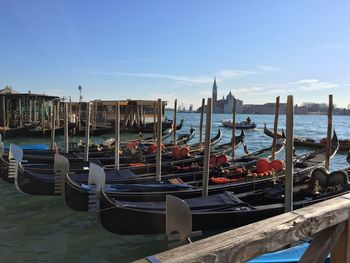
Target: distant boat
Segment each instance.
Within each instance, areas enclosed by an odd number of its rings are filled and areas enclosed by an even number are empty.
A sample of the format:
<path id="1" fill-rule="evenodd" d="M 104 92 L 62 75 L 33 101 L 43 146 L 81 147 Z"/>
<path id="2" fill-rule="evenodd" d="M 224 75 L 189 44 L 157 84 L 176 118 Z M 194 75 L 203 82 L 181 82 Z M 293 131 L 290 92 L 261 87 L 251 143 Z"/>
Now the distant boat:
<path id="1" fill-rule="evenodd" d="M 252 122 L 243 121 L 239 123 L 236 123 L 236 129 L 255 129 L 256 127 L 256 123 Z M 233 125 L 232 120 L 225 120 L 220 122 L 222 123 L 224 127 L 232 128 Z"/>

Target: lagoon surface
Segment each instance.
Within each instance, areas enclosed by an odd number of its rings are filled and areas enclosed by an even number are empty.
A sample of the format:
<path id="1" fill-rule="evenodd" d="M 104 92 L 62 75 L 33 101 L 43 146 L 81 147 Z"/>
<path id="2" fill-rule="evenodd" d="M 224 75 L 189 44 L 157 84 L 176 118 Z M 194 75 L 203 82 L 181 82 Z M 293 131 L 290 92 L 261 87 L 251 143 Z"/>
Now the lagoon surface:
<path id="1" fill-rule="evenodd" d="M 46 197 L 26 196 L 17 192 L 14 186 L 0 181 L 0 262 L 129 262 L 164 250 L 168 247 L 163 236 L 124 236 L 111 234 L 104 230 L 93 213 L 75 212 L 66 207 L 62 198 L 56 197 Z M 294 136 L 302 136 L 319 140 L 327 135 L 327 116 L 303 115 L 294 115 Z M 246 132 L 246 142 L 249 150 L 251 151 L 271 145 L 272 139 L 263 134 L 263 126 L 265 122 L 271 130 L 273 127 L 274 115 L 249 115 L 253 122 L 257 122 L 257 129 Z M 199 142 L 199 113 L 177 113 L 178 122 L 181 118 L 185 119 L 185 124 L 178 134 L 187 133 L 192 125 L 198 133 L 191 143 Z M 333 127 L 336 131 L 340 139 L 350 139 L 350 116 L 333 116 Z M 346 155 L 338 154 L 331 160 L 331 169 L 347 167 Z M 212 125 L 212 135 L 216 134 L 217 128 L 221 127 L 220 121 L 232 117 L 228 114 L 214 114 Z M 44 143 L 49 145 L 49 139 L 39 139 L 18 138 L 4 143 L 14 142 L 19 144 L 32 143 Z M 231 137 L 231 129 L 223 128 L 223 142 L 229 141 Z M 279 117 L 279 128 L 285 128 L 285 115 Z M 99 142 L 114 135 L 112 134 L 93 139 Z M 238 114 L 237 121 L 244 121 L 248 115 Z M 307 149 L 297 149 L 297 153 L 307 152 Z M 58 144 L 62 146 L 62 137 L 58 137 Z M 172 112 L 167 112 L 168 118 L 172 120 Z M 240 147 L 237 151 L 238 155 L 244 153 Z M 138 135 L 122 135 L 127 138 Z M 283 152 L 277 158 L 284 158 Z M 73 138 L 77 141 L 84 138 Z M 151 222 L 144 222 L 145 226 Z"/>

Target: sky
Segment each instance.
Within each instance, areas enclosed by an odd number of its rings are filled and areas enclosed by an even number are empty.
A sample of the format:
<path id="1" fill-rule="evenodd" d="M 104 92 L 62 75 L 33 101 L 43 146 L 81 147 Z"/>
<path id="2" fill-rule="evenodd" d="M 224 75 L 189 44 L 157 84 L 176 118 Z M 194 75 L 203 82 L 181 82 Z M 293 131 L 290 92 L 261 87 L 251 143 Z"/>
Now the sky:
<path id="1" fill-rule="evenodd" d="M 231 92 L 246 104 L 251 103 L 260 104 L 274 101 L 276 96 L 281 96 L 281 102 L 285 102 L 287 95 L 294 95 L 294 102 L 298 104 L 305 102 L 328 103 L 328 94 L 334 94 L 334 102 L 337 106 L 346 107 L 350 104 L 350 1 L 298 0 L 225 0 L 221 1 L 191 0 L 108 1 L 64 0 L 0 0 L 0 88 L 10 85 L 17 91 L 39 93 L 62 96 L 71 96 L 74 101 L 79 99 L 79 84 L 83 87 L 82 95 L 84 101 L 98 99 L 118 100 L 129 99 L 158 99 L 168 100 L 171 106 L 175 97 L 180 105 L 200 105 L 201 99 L 210 97 L 214 76 L 217 80 L 219 98 Z"/>

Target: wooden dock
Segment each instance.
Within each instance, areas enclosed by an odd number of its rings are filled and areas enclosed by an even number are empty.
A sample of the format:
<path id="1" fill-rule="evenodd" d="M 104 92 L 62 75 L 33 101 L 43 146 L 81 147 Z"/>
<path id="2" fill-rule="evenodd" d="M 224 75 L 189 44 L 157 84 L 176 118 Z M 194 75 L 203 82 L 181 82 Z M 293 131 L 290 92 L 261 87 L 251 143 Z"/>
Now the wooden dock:
<path id="1" fill-rule="evenodd" d="M 331 252 L 331 262 L 350 263 L 350 194 L 346 194 L 327 201 L 290 212 L 239 228 L 229 231 L 183 246 L 146 258 L 140 260 L 135 262 L 174 262 L 245 262 L 262 254 L 279 250 L 287 247 L 292 243 L 310 237 L 314 238 L 300 262 L 324 262 L 328 254 Z"/>

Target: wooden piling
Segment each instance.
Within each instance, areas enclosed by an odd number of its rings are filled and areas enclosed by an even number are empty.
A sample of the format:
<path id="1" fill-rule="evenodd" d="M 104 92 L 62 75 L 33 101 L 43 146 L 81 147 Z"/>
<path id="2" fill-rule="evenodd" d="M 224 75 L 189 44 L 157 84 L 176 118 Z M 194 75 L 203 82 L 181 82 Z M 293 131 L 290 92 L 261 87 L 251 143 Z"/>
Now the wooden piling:
<path id="1" fill-rule="evenodd" d="M 279 117 L 280 100 L 280 96 L 276 97 L 275 109 L 274 122 L 274 133 L 272 145 L 272 155 L 271 159 L 274 160 L 275 158 L 275 150 L 277 138 L 278 119 Z"/>
<path id="2" fill-rule="evenodd" d="M 157 128 L 156 123 L 156 115 L 157 107 L 157 103 L 155 103 L 154 106 L 153 122 L 153 138 L 156 139 L 156 132 Z"/>
<path id="3" fill-rule="evenodd" d="M 46 116 L 45 111 L 45 100 L 46 99 L 42 98 L 42 115 L 41 119 L 42 119 L 41 121 L 42 125 L 41 125 L 42 127 L 43 135 L 45 135 L 46 125 L 46 119 L 44 118 L 46 118 L 45 114 Z"/>
<path id="4" fill-rule="evenodd" d="M 330 165 L 331 147 L 332 141 L 331 142 L 332 132 L 332 120 L 333 102 L 333 95 L 329 95 L 328 114 L 328 118 L 327 137 L 326 151 L 325 158 L 325 167 L 328 171 L 330 167 Z"/>
<path id="5" fill-rule="evenodd" d="M 29 101 L 29 122 L 31 125 L 32 121 L 32 98 L 30 98 Z"/>
<path id="6" fill-rule="evenodd" d="M 158 112 L 157 131 L 157 148 L 156 167 L 156 181 L 160 182 L 161 180 L 161 167 L 162 149 L 162 100 L 160 99 L 158 99 Z"/>
<path id="7" fill-rule="evenodd" d="M 4 94 L 2 97 L 2 104 L 3 120 L 3 126 L 4 130 L 5 130 L 7 126 L 6 121 L 6 99 Z"/>
<path id="8" fill-rule="evenodd" d="M 69 111 L 68 107 L 68 103 L 64 103 L 64 147 L 65 153 L 68 153 L 69 149 L 68 136 L 69 136 L 68 125 Z"/>
<path id="9" fill-rule="evenodd" d="M 204 157 L 203 176 L 202 190 L 202 194 L 203 198 L 208 196 L 209 174 L 210 151 L 210 143 L 211 127 L 212 107 L 212 99 L 208 98 L 207 104 L 206 121 L 205 143 Z"/>
<path id="10" fill-rule="evenodd" d="M 232 158 L 236 157 L 235 156 L 235 146 L 236 142 L 235 138 L 236 124 L 236 101 L 235 97 L 233 97 L 233 101 L 232 114 L 232 139 L 231 144 L 232 142 Z"/>
<path id="11" fill-rule="evenodd" d="M 61 124 L 60 121 L 60 101 L 57 101 L 57 113 L 56 118 L 57 124 L 55 125 L 59 128 Z"/>
<path id="12" fill-rule="evenodd" d="M 18 99 L 19 113 L 19 127 L 23 127 L 23 120 L 22 105 L 22 98 L 20 98 Z"/>
<path id="13" fill-rule="evenodd" d="M 89 147 L 90 129 L 90 121 L 91 113 L 90 102 L 87 102 L 86 105 L 86 118 L 85 140 L 84 160 L 86 162 L 88 162 L 89 151 Z"/>
<path id="14" fill-rule="evenodd" d="M 285 212 L 289 212 L 293 210 L 293 152 L 294 144 L 293 135 L 294 117 L 294 113 L 293 96 L 289 95 L 287 98 L 287 102 L 286 123 L 286 145 L 285 158 L 286 162 L 285 189 Z"/>
<path id="15" fill-rule="evenodd" d="M 176 125 L 177 109 L 177 99 L 175 99 L 174 105 L 173 120 L 173 143 L 175 148 L 176 146 L 176 142 L 177 136 L 176 138 L 176 133 L 177 129 L 176 131 L 177 126 Z"/>
<path id="16" fill-rule="evenodd" d="M 34 100 L 33 106 L 34 118 L 34 122 L 36 126 L 37 124 L 37 97 L 35 97 Z"/>
<path id="17" fill-rule="evenodd" d="M 119 152 L 120 144 L 120 105 L 118 100 L 116 103 L 116 107 L 115 124 L 115 171 L 117 171 L 119 170 L 120 160 Z"/>
<path id="18" fill-rule="evenodd" d="M 56 115 L 55 107 L 55 103 L 53 100 L 51 107 L 51 116 L 52 114 L 51 119 L 51 150 L 54 150 L 55 142 L 55 131 Z"/>
<path id="19" fill-rule="evenodd" d="M 200 138 L 199 139 L 199 147 L 200 151 L 202 149 L 203 137 L 203 124 L 204 110 L 205 104 L 205 100 L 203 97 L 202 102 L 200 116 L 199 133 Z"/>

